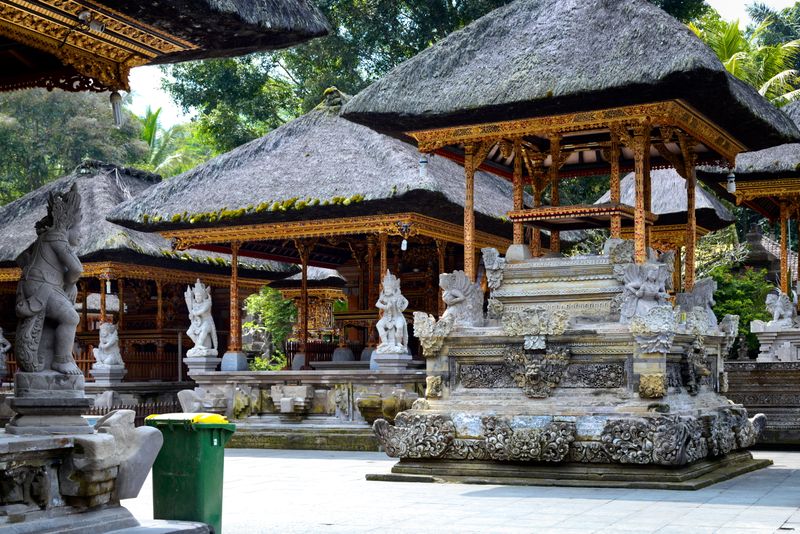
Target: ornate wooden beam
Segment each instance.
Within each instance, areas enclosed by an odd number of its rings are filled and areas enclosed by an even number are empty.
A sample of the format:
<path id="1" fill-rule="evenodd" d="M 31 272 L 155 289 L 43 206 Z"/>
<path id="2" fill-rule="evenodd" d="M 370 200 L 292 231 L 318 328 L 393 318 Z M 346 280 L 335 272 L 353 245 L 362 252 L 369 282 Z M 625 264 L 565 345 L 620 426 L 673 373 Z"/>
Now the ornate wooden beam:
<path id="1" fill-rule="evenodd" d="M 789 294 L 788 250 L 789 252 L 788 241 L 788 226 L 790 207 L 789 202 L 781 202 L 780 207 L 780 233 L 781 237 L 780 274 L 780 288 L 783 293 Z"/>
<path id="2" fill-rule="evenodd" d="M 231 271 L 229 295 L 230 299 L 229 313 L 230 315 L 230 322 L 228 344 L 228 352 L 233 353 L 238 353 L 242 351 L 240 304 L 239 299 L 238 258 L 238 252 L 241 244 L 238 242 L 232 242 L 230 246 L 231 250 Z"/>
<path id="3" fill-rule="evenodd" d="M 160 234 L 169 239 L 174 239 L 177 250 L 184 250 L 197 245 L 227 243 L 236 239 L 252 241 L 282 240 L 300 238 L 385 234 L 399 236 L 403 225 L 409 225 L 417 235 L 421 235 L 435 239 L 443 239 L 451 243 L 463 244 L 463 227 L 459 225 L 415 213 L 399 213 L 347 218 L 313 220 L 211 228 L 203 228 L 165 231 Z M 480 247 L 493 247 L 503 251 L 510 244 L 510 240 L 484 232 L 475 231 L 475 246 Z M 240 255 L 245 255 L 245 251 L 240 251 Z"/>
<path id="4" fill-rule="evenodd" d="M 555 133 L 565 134 L 573 132 L 608 129 L 612 127 L 645 121 L 657 126 L 670 126 L 679 128 L 698 140 L 730 161 L 740 152 L 748 148 L 682 100 L 674 100 L 653 103 L 509 121 L 407 132 L 418 142 L 419 150 L 423 152 L 432 152 L 445 146 L 489 141 L 495 143 L 502 139 L 521 137 L 531 135 L 546 138 Z"/>
<path id="5" fill-rule="evenodd" d="M 636 263 L 642 264 L 646 262 L 647 258 L 646 225 L 646 209 L 645 182 L 647 178 L 647 155 L 650 145 L 650 123 L 644 123 L 634 126 L 633 146 L 635 165 L 635 208 L 634 223 L 635 259 Z"/>
<path id="6" fill-rule="evenodd" d="M 513 208 L 515 212 L 524 209 L 524 187 L 522 175 L 522 169 L 523 157 L 521 153 L 521 141 L 517 138 L 513 143 L 513 154 L 514 158 L 513 177 Z M 513 244 L 524 244 L 524 232 L 522 222 L 515 222 L 513 225 Z"/>
<path id="7" fill-rule="evenodd" d="M 684 177 L 686 181 L 687 205 L 687 219 L 685 245 L 684 290 L 690 293 L 693 289 L 695 280 L 696 246 L 697 225 L 696 218 L 696 153 L 693 146 L 692 139 L 684 134 L 679 134 L 679 145 L 681 149 L 683 164 L 681 168 L 684 172 Z"/>

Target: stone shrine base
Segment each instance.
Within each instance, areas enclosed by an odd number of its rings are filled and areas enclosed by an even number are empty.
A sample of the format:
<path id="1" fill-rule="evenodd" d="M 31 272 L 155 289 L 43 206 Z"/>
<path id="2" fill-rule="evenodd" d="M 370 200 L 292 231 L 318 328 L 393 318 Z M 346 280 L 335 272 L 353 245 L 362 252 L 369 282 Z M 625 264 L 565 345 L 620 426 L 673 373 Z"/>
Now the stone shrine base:
<path id="1" fill-rule="evenodd" d="M 511 463 L 480 461 L 436 460 L 416 460 L 404 459 L 395 464 L 389 474 L 367 474 L 366 479 L 372 481 L 408 482 L 433 482 L 475 484 L 492 484 L 526 486 L 602 487 L 609 488 L 691 490 L 697 490 L 734 477 L 772 465 L 772 459 L 754 459 L 748 451 L 738 451 L 716 459 L 703 460 L 683 467 L 672 468 L 623 464 L 549 464 Z"/>

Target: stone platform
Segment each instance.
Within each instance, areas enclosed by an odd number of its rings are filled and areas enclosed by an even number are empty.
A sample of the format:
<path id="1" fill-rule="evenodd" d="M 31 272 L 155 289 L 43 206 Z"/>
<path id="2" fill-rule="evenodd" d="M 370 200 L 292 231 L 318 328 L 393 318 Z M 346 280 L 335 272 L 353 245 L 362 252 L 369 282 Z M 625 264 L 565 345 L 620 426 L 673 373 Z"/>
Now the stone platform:
<path id="1" fill-rule="evenodd" d="M 493 462 L 485 462 L 402 460 L 393 467 L 390 474 L 368 474 L 365 479 L 373 481 L 410 482 L 433 482 L 475 484 L 494 484 L 532 486 L 594 487 L 640 489 L 697 490 L 734 477 L 772 465 L 772 461 L 767 459 L 755 459 L 747 451 L 734 453 L 718 459 L 700 461 L 687 466 L 670 469 L 663 469 L 650 466 L 577 464 L 560 465 L 546 464 L 512 464 Z"/>
<path id="2" fill-rule="evenodd" d="M 322 416 L 310 416 L 305 420 L 294 423 L 283 422 L 276 416 L 263 416 L 259 417 L 250 417 L 243 421 L 237 423 L 237 431 L 225 447 L 234 448 L 283 449 L 306 450 L 367 451 L 379 451 L 379 444 L 370 426 L 362 422 L 343 422 L 336 417 Z"/>

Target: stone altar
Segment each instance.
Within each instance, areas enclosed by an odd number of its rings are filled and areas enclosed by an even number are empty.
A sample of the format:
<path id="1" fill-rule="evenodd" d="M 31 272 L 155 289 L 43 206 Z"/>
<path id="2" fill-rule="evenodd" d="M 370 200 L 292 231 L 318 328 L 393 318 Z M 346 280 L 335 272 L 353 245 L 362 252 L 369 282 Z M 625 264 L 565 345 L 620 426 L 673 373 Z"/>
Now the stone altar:
<path id="1" fill-rule="evenodd" d="M 695 488 L 769 464 L 755 461 L 745 449 L 754 444 L 766 421 L 762 414 L 750 419 L 742 406 L 732 404 L 721 394 L 726 380 L 723 359 L 736 334 L 710 324 L 703 305 L 682 313 L 666 300 L 665 284 L 672 274 L 654 254 L 645 265 L 633 265 L 631 242 L 611 242 L 604 255 L 529 259 L 499 264 L 492 253 L 492 269 L 502 268 L 502 277 L 495 273 L 489 309 L 492 320 L 467 323 L 449 320 L 449 308 L 439 321 L 424 314 L 415 314 L 415 325 L 427 362 L 428 386 L 425 399 L 419 399 L 411 409 L 397 415 L 394 424 L 378 419 L 373 428 L 386 453 L 400 459 L 389 475 L 374 475 L 372 479 L 420 479 L 491 482 L 621 485 L 633 487 Z M 736 321 L 726 317 L 725 326 Z"/>

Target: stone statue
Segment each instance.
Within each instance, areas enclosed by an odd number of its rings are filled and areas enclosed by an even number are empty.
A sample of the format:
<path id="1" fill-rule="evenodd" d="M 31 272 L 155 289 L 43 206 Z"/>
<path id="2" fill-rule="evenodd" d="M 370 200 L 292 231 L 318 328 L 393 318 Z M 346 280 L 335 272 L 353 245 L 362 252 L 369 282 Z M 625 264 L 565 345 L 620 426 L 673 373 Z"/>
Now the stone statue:
<path id="1" fill-rule="evenodd" d="M 199 357 L 217 357 L 218 340 L 215 326 L 211 311 L 212 303 L 211 290 L 198 279 L 194 287 L 188 286 L 184 295 L 189 313 L 191 324 L 187 333 L 195 345 L 192 349 L 188 350 L 186 354 L 188 358 Z"/>
<path id="2" fill-rule="evenodd" d="M 636 264 L 627 265 L 624 272 L 624 287 L 620 318 L 620 323 L 629 324 L 634 316 L 643 317 L 654 307 L 667 304 L 669 295 L 666 291 L 665 286 L 669 273 L 665 265 L 654 263 L 647 263 L 642 265 Z"/>
<path id="3" fill-rule="evenodd" d="M 109 322 L 104 322 L 100 324 L 99 333 L 99 346 L 93 349 L 93 354 L 96 361 L 93 367 L 100 368 L 124 365 L 121 355 L 119 344 L 119 339 L 117 325 Z"/>
<path id="4" fill-rule="evenodd" d="M 505 258 L 501 257 L 497 249 L 488 247 L 482 249 L 482 255 L 487 277 L 487 284 L 490 289 L 497 289 L 501 286 L 503 279 L 503 272 L 506 262 Z"/>
<path id="5" fill-rule="evenodd" d="M 6 374 L 7 370 L 6 361 L 8 351 L 12 348 L 10 343 L 3 335 L 3 331 L 0 327 L 0 379 L 4 378 Z"/>
<path id="6" fill-rule="evenodd" d="M 768 326 L 774 326 L 784 328 L 792 328 L 796 319 L 796 310 L 789 296 L 777 289 L 775 289 L 766 296 L 766 305 L 767 309 L 772 315 L 772 320 L 767 323 Z"/>
<path id="7" fill-rule="evenodd" d="M 376 326 L 381 341 L 375 351 L 380 354 L 408 354 L 408 335 L 407 324 L 402 312 L 408 307 L 408 300 L 400 293 L 400 280 L 387 270 L 383 280 L 382 289 L 376 307 L 384 312 Z"/>
<path id="8" fill-rule="evenodd" d="M 441 319 L 454 315 L 454 326 L 483 326 L 483 293 L 479 283 L 472 283 L 463 271 L 455 271 L 451 273 L 441 273 L 439 279 L 439 284 L 443 291 L 442 298 L 447 307 Z"/>
<path id="9" fill-rule="evenodd" d="M 31 373 L 51 370 L 68 375 L 82 375 L 72 356 L 75 332 L 79 321 L 79 316 L 75 309 L 77 290 L 76 284 L 82 272 L 82 266 L 75 250 L 79 241 L 80 205 L 81 200 L 75 184 L 66 194 L 50 194 L 48 200 L 47 215 L 36 223 L 37 240 L 16 259 L 22 270 L 17 292 L 16 313 L 19 320 L 16 344 L 16 359 L 21 371 Z"/>
<path id="10" fill-rule="evenodd" d="M 714 331 L 718 330 L 719 325 L 713 310 L 715 303 L 713 296 L 717 288 L 717 282 L 710 278 L 704 278 L 697 281 L 692 291 L 688 293 L 679 293 L 677 296 L 677 302 L 682 312 L 687 313 L 695 312 L 695 308 L 699 308 L 704 311 L 709 331 Z"/>

